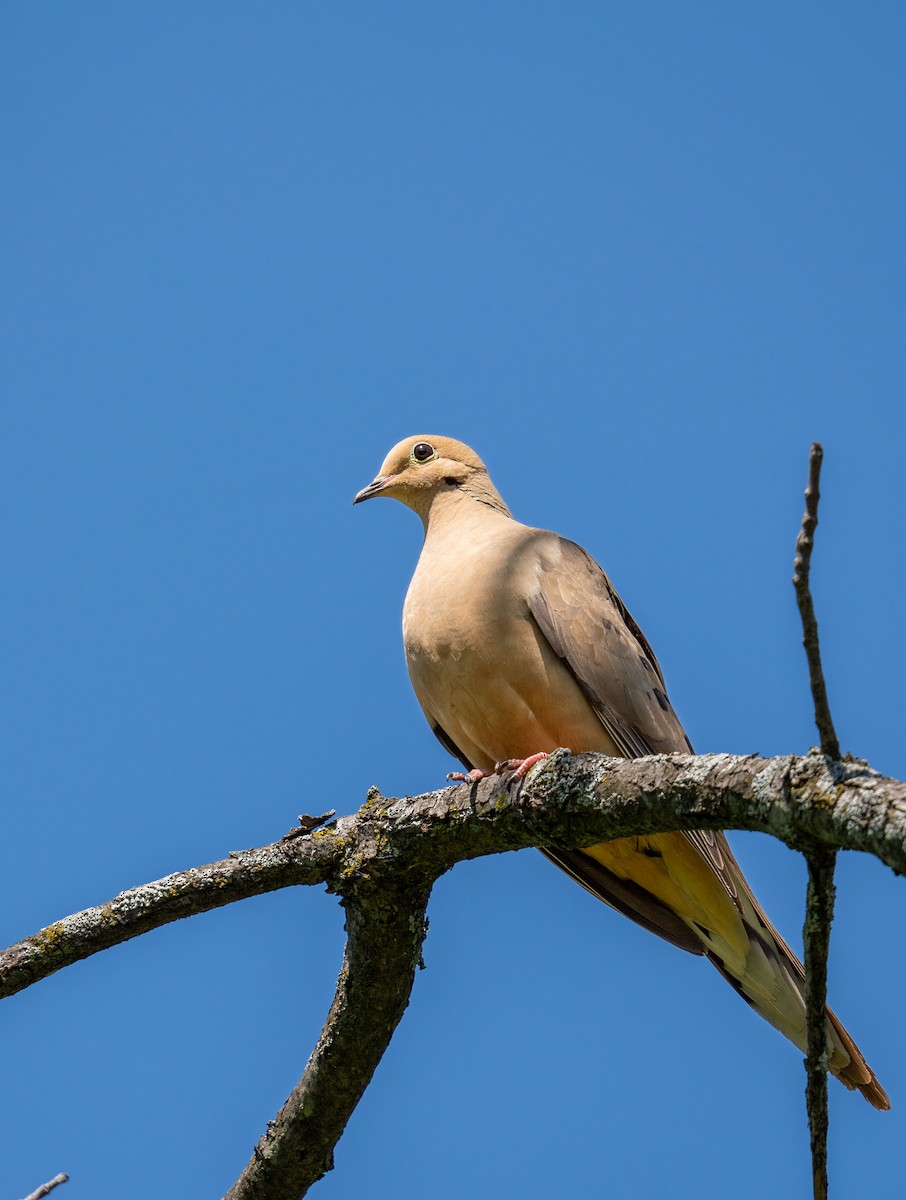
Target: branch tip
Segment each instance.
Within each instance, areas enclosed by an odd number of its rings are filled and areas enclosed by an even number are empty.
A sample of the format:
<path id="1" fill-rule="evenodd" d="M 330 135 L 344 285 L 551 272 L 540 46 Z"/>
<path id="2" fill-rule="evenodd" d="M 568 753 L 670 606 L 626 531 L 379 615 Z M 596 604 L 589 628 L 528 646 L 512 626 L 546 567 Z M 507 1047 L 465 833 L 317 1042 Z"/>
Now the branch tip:
<path id="1" fill-rule="evenodd" d="M 40 1200 L 47 1195 L 58 1186 L 69 1180 L 69 1174 L 61 1172 L 52 1179 L 43 1184 L 27 1196 L 24 1200 Z"/>
<path id="2" fill-rule="evenodd" d="M 817 622 L 809 583 L 811 556 L 814 544 L 814 533 L 818 522 L 819 484 L 823 453 L 821 444 L 815 441 L 810 449 L 808 482 L 805 492 L 806 506 L 796 544 L 793 581 L 803 629 L 803 643 L 807 657 L 815 720 L 819 733 L 822 751 L 833 760 L 840 759 L 840 747 L 830 711 L 820 654 Z"/>

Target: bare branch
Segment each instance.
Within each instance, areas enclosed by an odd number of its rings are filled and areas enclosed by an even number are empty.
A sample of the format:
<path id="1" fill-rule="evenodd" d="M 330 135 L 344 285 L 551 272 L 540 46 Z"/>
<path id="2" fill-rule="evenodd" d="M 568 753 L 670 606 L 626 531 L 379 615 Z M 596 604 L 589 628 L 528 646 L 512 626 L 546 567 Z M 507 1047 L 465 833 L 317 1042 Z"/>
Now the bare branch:
<path id="1" fill-rule="evenodd" d="M 811 848 L 806 852 L 809 874 L 804 931 L 807 1019 L 807 1080 L 806 1095 L 811 1144 L 814 1200 L 827 1200 L 827 1141 L 828 1131 L 827 1056 L 825 1022 L 827 971 L 831 926 L 833 915 L 835 853 L 826 849 Z M 806 507 L 796 545 L 793 581 L 803 629 L 803 644 L 806 651 L 815 718 L 823 753 L 831 760 L 840 759 L 840 749 L 829 706 L 820 654 L 818 629 L 810 587 L 810 564 L 818 518 L 819 484 L 823 453 L 821 445 L 815 441 L 810 449 L 808 482 L 805 494 Z"/>
<path id="2" fill-rule="evenodd" d="M 825 1006 L 826 1002 L 828 955 L 835 894 L 833 879 L 836 853 L 832 850 L 821 849 L 807 855 L 809 875 L 804 930 L 805 995 L 807 1014 L 807 1075 L 806 1098 L 811 1143 L 814 1200 L 827 1200 L 828 1188 L 827 1161 L 828 1109 L 828 1062 Z"/>
<path id="3" fill-rule="evenodd" d="M 65 1173 L 59 1173 L 57 1176 L 43 1184 L 38 1188 L 23 1199 L 26 1200 L 39 1200 L 47 1195 L 58 1186 L 69 1180 L 69 1175 Z"/>
<path id="4" fill-rule="evenodd" d="M 296 1200 L 333 1167 L 333 1150 L 384 1053 L 409 1000 L 427 926 L 425 912 L 431 886 L 395 888 L 389 879 L 387 888 L 360 887 L 346 900 L 348 941 L 332 1007 L 301 1080 L 260 1141 L 247 1165 L 225 1200 Z"/>
<path id="5" fill-rule="evenodd" d="M 302 814 L 298 816 L 299 826 L 291 830 L 285 835 L 284 840 L 292 838 L 309 833 L 329 822 L 336 814 L 336 810 L 332 809 L 322 814 L 315 816 L 307 814 Z"/>
<path id="6" fill-rule="evenodd" d="M 107 903 L 60 920 L 0 954 L 0 997 L 11 995 L 67 965 L 177 919 L 280 888 L 325 882 L 343 896 L 380 861 L 390 857 L 421 882 L 433 880 L 460 860 L 535 846 L 586 846 L 602 840 L 682 829 L 747 829 L 771 834 L 806 854 L 817 845 L 867 851 L 899 873 L 906 873 L 906 784 L 883 776 L 855 758 L 831 764 L 822 753 L 770 759 L 722 754 L 653 756 L 632 760 L 557 751 L 520 781 L 492 777 L 471 788 L 457 786 L 415 797 L 385 799 L 374 789 L 359 814 L 340 818 L 330 826 L 126 891 Z"/>
<path id="7" fill-rule="evenodd" d="M 476 785 L 400 800 L 385 800 L 374 791 L 358 817 L 337 823 L 356 873 L 373 884 L 387 871 L 379 909 L 372 910 L 376 897 L 352 895 L 347 903 L 349 943 L 333 1006 L 305 1075 L 225 1200 L 295 1200 L 332 1165 L 332 1152 L 406 1005 L 423 930 L 425 891 L 407 911 L 392 888 L 394 880 L 417 877 L 417 864 L 433 878 L 454 861 L 521 845 L 585 845 L 609 838 L 682 828 L 742 827 L 774 833 L 795 847 L 823 842 L 873 850 L 897 870 L 906 863 L 906 785 L 880 777 L 860 762 L 830 763 L 823 754 L 767 760 L 723 755 L 626 760 L 558 751 L 522 782 L 489 778 Z"/>
<path id="8" fill-rule="evenodd" d="M 259 849 L 233 853 L 226 859 L 172 875 L 124 892 L 104 904 L 66 917 L 0 953 L 0 998 L 9 996 L 75 962 L 171 922 L 256 895 L 296 884 L 314 884 L 326 881 L 337 858 L 333 845 L 310 837 L 306 839 L 283 840 Z"/>
<path id="9" fill-rule="evenodd" d="M 633 760 L 558 750 L 521 780 L 496 777 L 415 797 L 385 799 L 373 788 L 361 810 L 324 828 L 124 893 L 111 903 L 65 919 L 0 955 L 0 994 L 11 994 L 70 962 L 185 915 L 293 884 L 324 882 L 346 899 L 349 943 L 333 1006 L 303 1078 L 230 1193 L 230 1200 L 298 1196 L 331 1165 L 333 1149 L 405 1009 L 424 931 L 424 909 L 433 880 L 460 860 L 532 846 L 585 846 L 609 839 L 678 830 L 737 828 L 769 833 L 805 853 L 838 847 L 868 851 L 899 873 L 906 873 L 906 784 L 883 777 L 856 759 L 832 762 L 821 752 L 770 759 L 722 754 L 654 756 Z"/>
<path id="10" fill-rule="evenodd" d="M 815 716 L 822 750 L 832 759 L 840 759 L 840 749 L 829 707 L 820 655 L 817 623 L 809 585 L 810 564 L 815 531 L 818 521 L 819 482 L 823 453 L 821 445 L 817 442 L 812 444 L 809 461 L 809 477 L 805 494 L 806 506 L 796 545 L 793 581 L 803 627 L 803 644 L 806 651 Z"/>

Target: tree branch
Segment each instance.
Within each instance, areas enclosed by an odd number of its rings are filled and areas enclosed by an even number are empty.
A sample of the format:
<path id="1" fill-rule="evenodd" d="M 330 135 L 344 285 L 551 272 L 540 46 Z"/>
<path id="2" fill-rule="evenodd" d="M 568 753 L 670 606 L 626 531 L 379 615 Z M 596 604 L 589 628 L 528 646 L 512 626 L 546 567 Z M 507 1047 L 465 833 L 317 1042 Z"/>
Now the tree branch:
<path id="1" fill-rule="evenodd" d="M 828 957 L 835 893 L 833 880 L 836 854 L 834 850 L 814 850 L 807 856 L 808 872 L 806 915 L 803 932 L 804 943 L 805 995 L 807 1015 L 806 1101 L 810 1132 L 814 1200 L 827 1200 L 828 1188 L 827 1155 L 828 1111 L 828 1070 L 826 1004 Z"/>
<path id="2" fill-rule="evenodd" d="M 396 861 L 397 868 L 428 884 L 459 861 L 534 846 L 587 846 L 603 840 L 683 829 L 746 829 L 771 834 L 803 853 L 819 845 L 870 852 L 898 873 L 906 873 L 906 784 L 877 773 L 854 757 L 833 763 L 816 750 L 805 756 L 667 755 L 630 760 L 557 751 L 520 781 L 491 777 L 472 787 L 456 786 L 414 797 L 386 799 L 374 788 L 361 810 L 311 834 L 295 836 L 123 892 L 109 902 L 62 919 L 0 953 L 0 998 L 12 995 L 65 966 L 175 920 L 288 886 L 324 883 L 343 896 L 384 859 Z"/>
<path id="3" fill-rule="evenodd" d="M 24 1200 L 41 1200 L 58 1186 L 68 1181 L 70 1177 L 65 1173 L 59 1173 L 57 1176 L 43 1184 L 38 1188 L 29 1194 Z"/>
<path id="4" fill-rule="evenodd" d="M 810 565 L 816 527 L 818 523 L 819 482 L 824 450 L 818 442 L 812 444 L 809 461 L 809 475 L 805 496 L 806 506 L 796 545 L 793 581 L 803 628 L 803 643 L 807 657 L 816 724 L 819 732 L 821 748 L 828 757 L 835 760 L 840 759 L 840 749 L 829 706 L 820 655 L 817 623 L 809 585 Z"/>
<path id="5" fill-rule="evenodd" d="M 284 886 L 325 882 L 345 899 L 349 940 L 334 1002 L 319 1041 L 300 1083 L 229 1194 L 230 1200 L 302 1195 L 309 1184 L 330 1168 L 333 1149 L 405 1009 L 424 931 L 424 908 L 434 880 L 460 860 L 533 846 L 584 846 L 615 838 L 685 829 L 746 829 L 772 834 L 799 851 L 839 847 L 870 852 L 898 873 L 906 872 L 906 784 L 882 776 L 855 758 L 833 763 L 821 752 L 770 759 L 722 754 L 655 756 L 633 760 L 559 750 L 521 779 L 496 777 L 419 796 L 385 800 L 375 788 L 359 812 L 318 829 L 123 893 L 112 902 L 60 921 L 0 955 L 0 995 L 10 995 L 67 964 L 181 917 Z M 284 1171 L 292 1181 L 282 1190 Z"/>
<path id="6" fill-rule="evenodd" d="M 803 936 L 806 977 L 807 1039 L 807 1075 L 806 1098 L 811 1144 L 814 1200 L 828 1200 L 827 1156 L 828 1121 L 826 1016 L 827 967 L 833 914 L 835 853 L 831 850 L 812 848 L 806 854 L 809 875 Z M 815 718 L 823 752 L 832 761 L 840 758 L 840 749 L 828 702 L 820 653 L 818 629 L 810 587 L 810 564 L 818 518 L 820 472 L 824 449 L 816 442 L 810 447 L 809 474 L 805 495 L 806 506 L 796 545 L 793 581 L 803 629 L 803 643 L 807 657 Z"/>
<path id="7" fill-rule="evenodd" d="M 431 885 L 399 887 L 386 872 L 382 884 L 357 887 L 346 901 L 348 939 L 335 997 L 320 1036 L 299 1084 L 260 1140 L 248 1165 L 227 1194 L 226 1200 L 295 1200 L 333 1167 L 333 1151 L 353 1111 L 369 1083 L 408 1004 L 427 926 L 425 914 Z"/>
<path id="8" fill-rule="evenodd" d="M 769 833 L 804 853 L 818 844 L 870 852 L 898 873 L 906 873 L 906 783 L 882 776 L 854 757 L 833 764 L 815 750 L 805 757 L 785 756 L 771 759 L 723 754 L 654 756 L 632 760 L 558 751 L 520 782 L 492 777 L 469 789 L 457 786 L 415 797 L 385 800 L 375 788 L 361 810 L 309 835 L 291 835 L 278 842 L 127 890 L 105 904 L 65 917 L 0 953 L 0 998 L 10 996 L 66 966 L 173 921 L 288 886 L 325 883 L 342 896 L 350 892 L 356 875 L 367 873 L 382 856 L 388 856 L 429 883 L 460 860 L 535 846 L 564 845 L 580 848 L 602 840 L 682 829 L 743 829 Z"/>
<path id="9" fill-rule="evenodd" d="M 596 755 L 572 757 L 560 750 L 523 784 L 492 778 L 468 789 L 468 804 L 463 806 L 464 790 L 457 788 L 412 799 L 385 801 L 374 790 L 360 818 L 376 804 L 378 823 L 392 823 L 374 837 L 384 864 L 393 863 L 388 883 L 407 870 L 410 857 L 420 857 L 427 841 L 437 840 L 429 871 L 440 873 L 454 842 L 456 860 L 494 851 L 483 836 L 500 821 L 509 849 L 529 836 L 531 844 L 580 844 L 590 844 L 602 838 L 652 832 L 652 808 L 658 806 L 656 829 L 740 826 L 778 833 L 794 847 L 829 834 L 864 847 L 864 836 L 877 837 L 868 796 L 884 803 L 884 846 L 893 862 L 904 861 L 906 830 L 906 785 L 880 778 L 860 763 L 831 764 L 819 753 L 804 759 L 735 759 L 724 754 L 696 759 L 676 757 L 629 761 Z M 356 902 L 347 902 L 349 942 L 334 1004 L 303 1078 L 257 1147 L 254 1156 L 225 1200 L 294 1200 L 332 1166 L 332 1151 L 388 1043 L 408 1001 L 423 930 L 425 891 L 409 922 L 392 900 L 373 917 Z M 703 816 L 699 806 L 710 808 L 716 796 L 729 797 L 730 812 L 713 821 Z M 802 813 L 830 815 L 830 829 L 822 829 Z M 388 944 L 392 954 L 374 962 L 376 949 Z M 396 913 L 396 931 L 386 928 L 387 912 Z M 810 978 L 821 981 L 820 969 L 812 962 Z M 366 860 L 360 846 L 354 853 L 360 868 Z M 393 1011 L 372 1007 L 389 999 Z M 834 851 L 814 851 L 833 860 Z M 353 985 L 357 981 L 361 990 L 357 1003 Z"/>
<path id="10" fill-rule="evenodd" d="M 0 953 L 0 999 L 13 994 L 75 962 L 181 918 L 208 911 L 239 900 L 297 884 L 312 884 L 326 881 L 338 858 L 333 841 L 321 842 L 317 837 L 297 838 L 295 829 L 287 838 L 259 849 L 235 852 L 222 861 L 180 872 L 123 892 L 106 903 L 65 917 Z"/>

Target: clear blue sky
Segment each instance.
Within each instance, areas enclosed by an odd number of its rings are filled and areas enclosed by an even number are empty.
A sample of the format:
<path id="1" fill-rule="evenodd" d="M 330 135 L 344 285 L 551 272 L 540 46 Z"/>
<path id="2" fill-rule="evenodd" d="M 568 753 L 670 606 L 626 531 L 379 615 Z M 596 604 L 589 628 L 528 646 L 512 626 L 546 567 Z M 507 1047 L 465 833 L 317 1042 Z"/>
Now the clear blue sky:
<path id="1" fill-rule="evenodd" d="M 0 20 L 2 554 L 4 613 L 1 938 L 5 944 L 126 887 L 281 836 L 301 811 L 354 810 L 374 783 L 388 795 L 436 788 L 451 765 L 423 722 L 404 673 L 398 614 L 421 538 L 417 519 L 393 503 L 350 507 L 393 443 L 412 432 L 443 432 L 475 445 L 518 518 L 576 538 L 604 564 L 660 655 L 673 701 L 699 750 L 804 752 L 815 739 L 790 574 L 810 440 L 825 443 L 824 499 L 814 575 L 830 694 L 843 746 L 906 778 L 903 714 L 904 323 L 906 12 L 901 4 L 425 3 L 86 3 L 5 5 Z M 424 1197 L 801 1198 L 809 1187 L 801 1056 L 743 1005 L 712 969 L 619 919 L 530 852 L 461 865 L 439 883 L 414 1000 L 317 1196 Z M 171 927 L 74 967 L 1 1006 L 0 1195 L 15 1198 L 64 1169 L 67 1200 L 221 1195 L 300 1074 L 331 996 L 343 944 L 337 901 L 313 889 L 275 895 Z M 893 1097 L 886 1116 L 833 1084 L 831 1158 L 839 1197 L 898 1192 L 906 1127 L 905 884 L 874 862 L 847 854 L 840 865 L 831 998 Z M 733 844 L 774 921 L 796 942 L 805 888 L 802 860 L 768 839 L 737 835 Z"/>

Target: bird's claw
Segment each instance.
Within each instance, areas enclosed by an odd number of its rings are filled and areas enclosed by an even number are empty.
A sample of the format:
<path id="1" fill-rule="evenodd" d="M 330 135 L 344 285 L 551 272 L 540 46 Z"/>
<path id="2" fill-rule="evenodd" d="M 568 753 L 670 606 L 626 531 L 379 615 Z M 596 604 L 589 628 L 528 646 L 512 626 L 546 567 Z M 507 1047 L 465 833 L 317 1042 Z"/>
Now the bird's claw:
<path id="1" fill-rule="evenodd" d="M 548 752 L 538 752 L 523 759 L 513 758 L 498 762 L 495 766 L 495 774 L 503 771 L 512 770 L 515 778 L 523 778 L 530 768 L 540 761 L 549 757 Z"/>
<path id="2" fill-rule="evenodd" d="M 458 772 L 449 772 L 445 778 L 449 781 L 469 784 L 479 782 L 483 779 L 508 771 L 513 771 L 515 779 L 521 779 L 536 764 L 549 756 L 548 752 L 538 752 L 525 758 L 512 758 L 495 763 L 494 771 L 485 771 L 478 768 L 471 769 L 468 773 Z"/>
<path id="3" fill-rule="evenodd" d="M 478 782 L 489 776 L 490 773 L 473 767 L 468 773 L 458 772 L 449 772 L 445 778 L 449 781 L 469 784 Z"/>

